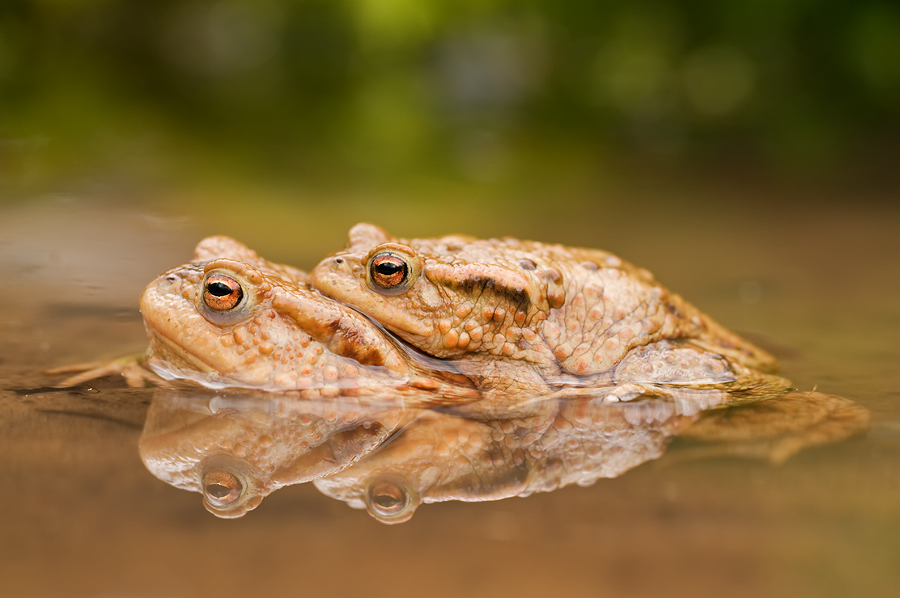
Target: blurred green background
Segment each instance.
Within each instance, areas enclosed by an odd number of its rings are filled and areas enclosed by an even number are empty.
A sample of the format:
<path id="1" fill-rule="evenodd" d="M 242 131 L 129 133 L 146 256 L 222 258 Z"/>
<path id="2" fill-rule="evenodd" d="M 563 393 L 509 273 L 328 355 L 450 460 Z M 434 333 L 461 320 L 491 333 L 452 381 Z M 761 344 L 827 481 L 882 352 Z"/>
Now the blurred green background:
<path id="1" fill-rule="evenodd" d="M 896 180 L 900 142 L 900 9 L 894 1 L 868 0 L 605 1 L 601 0 L 159 0 L 4 0 L 0 6 L 0 196 L 8 202 L 43 191 L 86 190 L 123 199 L 156 194 L 210 196 L 229 202 L 249 195 L 297 197 L 301 188 L 321 198 L 381 194 L 436 199 L 461 195 L 543 201 L 609 180 L 678 177 L 752 181 L 883 183 Z"/>

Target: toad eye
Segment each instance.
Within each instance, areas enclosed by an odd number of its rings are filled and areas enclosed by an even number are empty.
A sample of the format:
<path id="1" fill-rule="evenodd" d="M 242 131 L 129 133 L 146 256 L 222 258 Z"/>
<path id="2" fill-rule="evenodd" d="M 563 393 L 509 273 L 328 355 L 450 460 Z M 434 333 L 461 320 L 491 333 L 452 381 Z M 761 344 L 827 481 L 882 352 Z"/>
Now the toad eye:
<path id="1" fill-rule="evenodd" d="M 393 290 L 401 287 L 408 280 L 410 268 L 404 259 L 392 253 L 382 253 L 374 256 L 370 262 L 370 271 L 372 282 L 378 287 L 385 290 Z"/>
<path id="2" fill-rule="evenodd" d="M 241 497 L 243 492 L 244 486 L 237 476 L 227 471 L 208 471 L 203 476 L 202 483 L 204 496 L 207 501 L 212 505 L 219 508 L 229 506 Z"/>
<path id="3" fill-rule="evenodd" d="M 240 284 L 232 278 L 222 274 L 213 274 L 205 280 L 203 290 L 203 302 L 211 309 L 217 311 L 227 311 L 233 309 L 240 304 L 244 294 Z"/>
<path id="4" fill-rule="evenodd" d="M 394 243 L 386 243 L 372 249 L 367 258 L 365 269 L 366 283 L 368 287 L 382 295 L 400 295 L 410 290 L 417 281 L 422 271 L 423 266 L 422 261 L 413 249 L 405 245 Z"/>

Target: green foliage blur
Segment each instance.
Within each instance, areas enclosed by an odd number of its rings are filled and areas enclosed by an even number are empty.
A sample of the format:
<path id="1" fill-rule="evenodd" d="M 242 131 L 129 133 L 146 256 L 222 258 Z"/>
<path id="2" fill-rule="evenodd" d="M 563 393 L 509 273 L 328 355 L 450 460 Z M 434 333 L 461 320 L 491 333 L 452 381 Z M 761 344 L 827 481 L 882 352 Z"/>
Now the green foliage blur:
<path id="1" fill-rule="evenodd" d="M 540 168 L 581 167 L 632 159 L 678 166 L 753 165 L 785 171 L 827 169 L 844 162 L 890 161 L 900 135 L 900 6 L 887 0 L 670 0 L 156 0 L 4 0 L 0 5 L 0 188 L 8 189 L 52 177 L 103 171 L 146 179 L 228 173 L 299 180 L 400 178 L 411 172 L 477 181 L 519 177 Z"/>

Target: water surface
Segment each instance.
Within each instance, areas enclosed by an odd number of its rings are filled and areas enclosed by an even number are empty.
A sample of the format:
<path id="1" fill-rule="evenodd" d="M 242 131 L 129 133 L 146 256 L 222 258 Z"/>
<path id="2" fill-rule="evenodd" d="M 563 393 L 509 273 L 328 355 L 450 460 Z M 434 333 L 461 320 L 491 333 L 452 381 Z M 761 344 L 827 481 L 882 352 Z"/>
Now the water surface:
<path id="1" fill-rule="evenodd" d="M 713 454 L 698 456 L 687 439 L 675 439 L 663 456 L 593 485 L 493 502 L 449 502 L 423 506 L 409 522 L 388 527 L 305 484 L 282 488 L 244 518 L 224 522 L 205 512 L 198 495 L 174 488 L 151 476 L 139 457 L 138 444 L 155 389 L 128 389 L 115 377 L 64 392 L 50 387 L 59 379 L 41 373 L 47 367 L 140 351 L 146 343 L 136 301 L 142 287 L 161 271 L 188 260 L 194 243 L 208 233 L 232 234 L 267 257 L 306 268 L 345 242 L 336 232 L 328 247 L 302 242 L 294 227 L 270 213 L 252 226 L 212 214 L 189 218 L 177 210 L 124 210 L 82 200 L 48 199 L 0 211 L 0 275 L 5 282 L 0 325 L 0 464 L 5 484 L 0 523 L 0 567 L 6 596 L 173 595 L 271 593 L 380 596 L 414 592 L 424 595 L 583 595 L 894 596 L 900 588 L 900 352 L 896 339 L 900 315 L 900 213 L 894 208 L 755 209 L 736 202 L 717 209 L 620 207 L 613 211 L 580 204 L 577 216 L 555 213 L 538 223 L 526 219 L 445 230 L 426 215 L 417 223 L 407 215 L 401 235 L 455 232 L 520 236 L 605 248 L 650 269 L 667 285 L 731 328 L 747 333 L 781 356 L 783 373 L 799 388 L 847 397 L 871 412 L 871 427 L 865 436 L 801 451 L 779 466 L 762 459 Z M 325 227 L 337 231 L 372 215 L 335 213 Z"/>

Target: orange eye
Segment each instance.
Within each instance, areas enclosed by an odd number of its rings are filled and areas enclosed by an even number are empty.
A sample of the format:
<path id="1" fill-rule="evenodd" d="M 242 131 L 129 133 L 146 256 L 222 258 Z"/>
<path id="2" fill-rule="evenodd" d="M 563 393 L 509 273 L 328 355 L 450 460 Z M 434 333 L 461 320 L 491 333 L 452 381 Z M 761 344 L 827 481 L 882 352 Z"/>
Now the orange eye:
<path id="1" fill-rule="evenodd" d="M 422 271 L 423 264 L 413 249 L 404 245 L 393 243 L 385 243 L 371 250 L 367 259 L 366 270 L 366 282 L 369 288 L 383 295 L 399 295 L 408 291 L 417 281 Z"/>
<path id="2" fill-rule="evenodd" d="M 371 278 L 374 284 L 383 289 L 388 290 L 393 290 L 403 285 L 408 280 L 410 268 L 408 264 L 401 257 L 391 253 L 382 253 L 374 256 L 370 263 L 370 268 Z"/>
<path id="3" fill-rule="evenodd" d="M 206 500 L 211 504 L 217 507 L 225 507 L 235 502 L 241 495 L 243 491 L 243 485 L 239 479 L 232 473 L 225 471 L 211 471 L 204 474 L 202 480 L 203 490 Z"/>
<path id="4" fill-rule="evenodd" d="M 231 277 L 221 274 L 213 274 L 208 277 L 204 283 L 203 292 L 203 302 L 211 309 L 217 311 L 227 311 L 233 309 L 240 304 L 244 294 L 240 284 Z"/>

